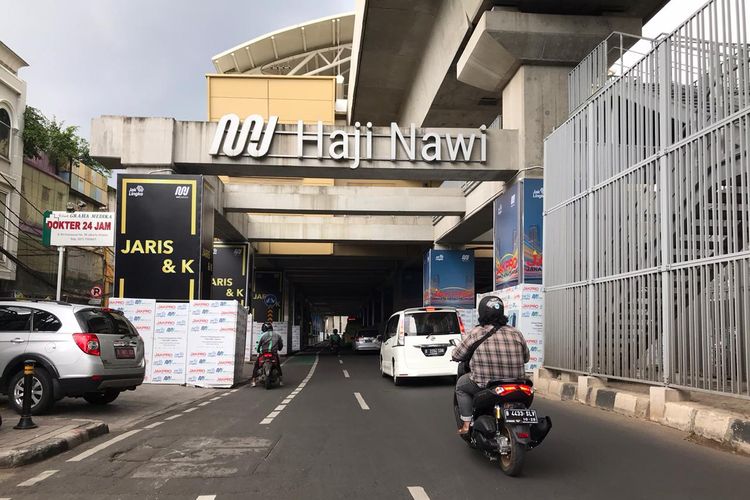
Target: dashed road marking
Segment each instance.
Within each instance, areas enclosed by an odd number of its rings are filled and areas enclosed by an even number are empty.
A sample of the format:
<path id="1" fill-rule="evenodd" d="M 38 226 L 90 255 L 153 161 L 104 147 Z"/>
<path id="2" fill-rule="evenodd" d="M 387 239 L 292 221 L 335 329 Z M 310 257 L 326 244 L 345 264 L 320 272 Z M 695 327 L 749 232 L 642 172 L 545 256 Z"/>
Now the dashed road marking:
<path id="1" fill-rule="evenodd" d="M 346 378 L 350 378 L 349 372 L 347 370 L 343 370 L 344 377 Z"/>
<path id="2" fill-rule="evenodd" d="M 34 485 L 59 472 L 59 470 L 47 470 L 32 478 L 17 485 L 19 487 L 29 487 Z"/>
<path id="3" fill-rule="evenodd" d="M 216 499 L 216 495 L 201 495 L 197 497 L 196 500 L 214 500 Z"/>
<path id="4" fill-rule="evenodd" d="M 315 360 L 309 371 L 309 372 L 305 379 L 292 392 L 285 400 L 289 400 L 301 392 L 313 375 L 319 361 L 319 356 L 316 354 Z M 271 423 L 280 413 L 285 407 L 286 409 L 286 404 L 282 404 L 276 408 L 277 409 L 270 413 L 259 423 L 262 425 L 267 425 Z"/>
<path id="5" fill-rule="evenodd" d="M 206 401 L 201 403 L 197 406 L 201 407 L 205 406 L 211 403 L 209 402 L 211 401 Z"/>
<path id="6" fill-rule="evenodd" d="M 164 424 L 164 421 L 158 421 L 160 422 L 156 422 L 144 427 L 144 429 L 152 429 Z"/>
<path id="7" fill-rule="evenodd" d="M 228 392 L 233 393 L 234 393 L 238 391 L 240 389 L 238 388 L 236 389 L 234 389 Z"/>
<path id="8" fill-rule="evenodd" d="M 362 396 L 359 392 L 355 392 L 354 395 L 358 402 L 362 410 L 369 410 L 370 408 L 364 400 Z"/>
<path id="9" fill-rule="evenodd" d="M 415 486 L 406 487 L 414 500 L 430 500 L 430 498 L 425 491 L 423 487 Z"/>
<path id="10" fill-rule="evenodd" d="M 199 408 L 195 407 L 191 407 L 193 408 L 189 408 L 183 411 L 183 413 L 190 413 L 197 410 Z"/>
<path id="11" fill-rule="evenodd" d="M 216 396 L 216 397 L 210 399 L 210 401 L 216 401 L 220 399 L 220 396 Z"/>
<path id="12" fill-rule="evenodd" d="M 294 396 L 290 396 L 288 397 L 282 401 L 282 404 L 288 404 L 293 400 Z"/>
<path id="13" fill-rule="evenodd" d="M 141 429 L 136 429 L 124 433 L 94 447 L 74 457 L 67 460 L 67 462 L 77 462 L 81 461 L 118 442 L 128 438 L 133 435 L 141 431 Z"/>
<path id="14" fill-rule="evenodd" d="M 178 418 L 182 416 L 182 414 L 178 414 L 171 416 L 165 419 L 165 421 L 170 421 Z"/>

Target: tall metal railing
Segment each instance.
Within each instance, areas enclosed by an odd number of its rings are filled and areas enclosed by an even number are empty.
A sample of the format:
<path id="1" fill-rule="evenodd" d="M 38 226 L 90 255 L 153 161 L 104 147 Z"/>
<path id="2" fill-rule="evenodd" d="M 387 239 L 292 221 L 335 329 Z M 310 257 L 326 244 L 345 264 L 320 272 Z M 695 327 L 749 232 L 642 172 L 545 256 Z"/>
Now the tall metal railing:
<path id="1" fill-rule="evenodd" d="M 643 56 L 645 52 L 653 47 L 653 40 L 638 36 L 619 32 L 614 32 L 601 43 L 572 70 L 568 78 L 569 108 L 571 113 L 577 109 L 614 79 L 622 75 L 630 68 L 632 64 Z"/>
<path id="2" fill-rule="evenodd" d="M 712 0 L 618 77 L 591 94 L 545 142 L 545 288 L 545 363 L 551 367 L 605 376 L 750 397 L 750 159 L 750 48 L 748 44 L 748 12 L 745 0 Z"/>

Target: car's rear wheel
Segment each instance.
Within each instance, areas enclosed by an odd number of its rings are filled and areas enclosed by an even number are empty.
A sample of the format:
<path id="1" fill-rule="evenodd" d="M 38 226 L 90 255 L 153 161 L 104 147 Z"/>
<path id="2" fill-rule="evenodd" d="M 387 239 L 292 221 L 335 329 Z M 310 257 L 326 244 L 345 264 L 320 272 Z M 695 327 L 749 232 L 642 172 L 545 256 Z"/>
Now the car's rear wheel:
<path id="1" fill-rule="evenodd" d="M 83 398 L 89 403 L 95 405 L 105 405 L 110 403 L 114 401 L 120 394 L 120 390 L 106 390 L 101 392 L 84 393 Z"/>
<path id="2" fill-rule="evenodd" d="M 52 405 L 54 401 L 52 379 L 47 370 L 41 367 L 37 367 L 32 379 L 31 400 L 31 411 L 32 415 L 38 415 L 47 411 Z M 8 390 L 10 404 L 13 409 L 20 414 L 22 414 L 24 389 L 24 375 L 22 369 L 13 376 L 10 380 Z"/>

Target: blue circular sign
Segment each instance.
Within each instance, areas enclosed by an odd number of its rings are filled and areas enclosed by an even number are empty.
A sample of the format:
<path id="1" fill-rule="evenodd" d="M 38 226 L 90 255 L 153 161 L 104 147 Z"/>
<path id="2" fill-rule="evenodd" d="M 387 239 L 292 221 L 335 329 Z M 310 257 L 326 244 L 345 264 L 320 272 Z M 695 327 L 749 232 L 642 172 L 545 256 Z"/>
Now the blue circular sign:
<path id="1" fill-rule="evenodd" d="M 277 303 L 277 298 L 275 295 L 271 294 L 266 294 L 268 295 L 265 295 L 263 300 L 265 305 L 270 308 L 271 307 L 275 306 Z"/>

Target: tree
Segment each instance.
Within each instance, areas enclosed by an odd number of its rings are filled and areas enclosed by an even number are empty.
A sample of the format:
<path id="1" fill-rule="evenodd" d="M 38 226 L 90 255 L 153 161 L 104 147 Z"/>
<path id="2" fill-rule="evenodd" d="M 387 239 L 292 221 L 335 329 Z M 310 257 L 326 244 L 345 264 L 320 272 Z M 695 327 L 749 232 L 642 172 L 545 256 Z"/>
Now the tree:
<path id="1" fill-rule="evenodd" d="M 68 168 L 73 161 L 79 161 L 109 178 L 110 172 L 98 162 L 91 157 L 88 142 L 84 139 L 77 135 L 78 127 L 65 125 L 63 121 L 58 122 L 55 118 L 49 120 L 42 112 L 28 105 L 24 113 L 24 130 L 23 134 L 24 148 L 24 156 L 31 158 L 39 157 L 43 152 L 57 168 Z"/>

